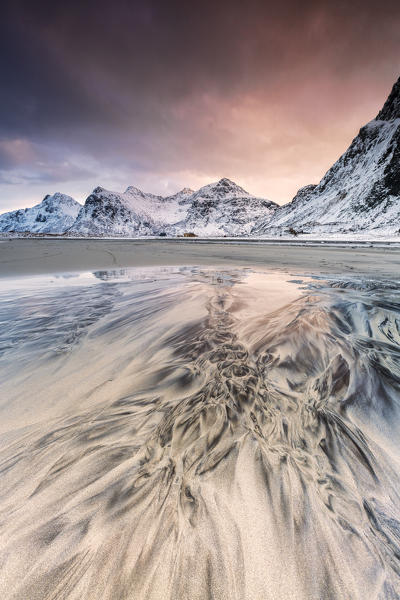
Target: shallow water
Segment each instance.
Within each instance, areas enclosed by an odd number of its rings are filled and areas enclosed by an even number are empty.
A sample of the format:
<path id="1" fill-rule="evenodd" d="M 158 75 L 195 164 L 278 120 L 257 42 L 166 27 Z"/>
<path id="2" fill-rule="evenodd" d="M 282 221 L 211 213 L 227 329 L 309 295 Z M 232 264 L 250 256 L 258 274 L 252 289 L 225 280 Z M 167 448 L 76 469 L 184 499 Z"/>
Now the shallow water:
<path id="1" fill-rule="evenodd" d="M 0 295 L 0 363 L 2 386 L 0 405 L 0 593 L 4 599 L 258 599 L 400 599 L 400 453 L 399 449 L 400 357 L 400 286 L 394 282 L 352 277 L 326 279 L 241 268 L 208 269 L 167 267 L 110 271 L 3 280 Z"/>

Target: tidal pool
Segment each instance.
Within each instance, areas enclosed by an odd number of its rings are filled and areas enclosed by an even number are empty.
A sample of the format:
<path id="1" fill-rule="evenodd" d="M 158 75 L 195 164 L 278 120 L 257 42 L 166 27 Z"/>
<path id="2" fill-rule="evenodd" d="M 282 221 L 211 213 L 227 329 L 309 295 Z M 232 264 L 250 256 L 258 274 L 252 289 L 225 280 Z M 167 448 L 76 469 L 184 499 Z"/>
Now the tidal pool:
<path id="1" fill-rule="evenodd" d="M 27 600 L 145 600 L 386 599 L 400 598 L 400 283 L 353 277 L 290 276 L 287 272 L 247 268 L 186 267 L 137 268 L 1 280 L 0 297 L 0 586 L 1 598 Z"/>

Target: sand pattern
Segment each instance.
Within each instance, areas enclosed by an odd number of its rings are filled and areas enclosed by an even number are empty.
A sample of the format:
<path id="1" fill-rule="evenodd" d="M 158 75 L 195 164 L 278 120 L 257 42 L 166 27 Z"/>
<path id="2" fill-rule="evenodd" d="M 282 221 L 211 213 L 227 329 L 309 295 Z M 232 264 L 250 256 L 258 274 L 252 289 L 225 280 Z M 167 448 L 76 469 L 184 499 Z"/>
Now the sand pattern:
<path id="1" fill-rule="evenodd" d="M 168 268 L 95 272 L 95 281 L 68 291 L 44 288 L 32 295 L 21 294 L 14 303 L 6 294 L 0 301 L 0 319 L 12 315 L 12 327 L 1 339 L 1 367 L 6 376 L 0 456 L 1 484 L 0 500 L 0 597 L 12 600 L 119 599 L 375 599 L 400 598 L 400 479 L 399 475 L 400 327 L 400 288 L 394 283 L 343 278 L 290 280 L 289 276 L 235 269 Z"/>

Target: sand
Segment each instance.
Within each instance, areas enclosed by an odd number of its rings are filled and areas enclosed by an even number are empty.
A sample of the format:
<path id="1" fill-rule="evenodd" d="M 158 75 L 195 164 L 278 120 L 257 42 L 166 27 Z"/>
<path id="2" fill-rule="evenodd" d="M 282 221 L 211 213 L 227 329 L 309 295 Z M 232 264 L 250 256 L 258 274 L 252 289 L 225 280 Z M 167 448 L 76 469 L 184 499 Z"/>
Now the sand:
<path id="1" fill-rule="evenodd" d="M 0 597 L 5 600 L 215 600 L 379 600 L 400 598 L 400 288 L 398 280 L 399 250 L 317 248 L 159 242 L 18 240 L 0 243 L 0 384 Z"/>
<path id="2" fill-rule="evenodd" d="M 339 248 L 335 245 L 302 245 L 290 243 L 268 244 L 248 242 L 218 242 L 210 243 L 193 240 L 164 240 L 160 241 L 146 240 L 99 240 L 16 239 L 0 241 L 0 276 L 25 275 L 30 274 L 80 270 L 109 269 L 133 266 L 180 265 L 252 265 L 314 273 L 361 273 L 381 277 L 397 277 L 400 273 L 400 248 L 396 245 L 384 247 L 369 247 L 353 245 L 345 245 Z"/>

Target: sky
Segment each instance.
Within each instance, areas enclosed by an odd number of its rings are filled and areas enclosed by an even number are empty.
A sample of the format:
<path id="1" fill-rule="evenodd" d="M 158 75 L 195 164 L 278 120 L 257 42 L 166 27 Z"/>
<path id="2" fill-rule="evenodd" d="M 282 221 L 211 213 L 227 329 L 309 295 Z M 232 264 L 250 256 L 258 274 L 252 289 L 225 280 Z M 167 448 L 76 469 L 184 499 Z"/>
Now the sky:
<path id="1" fill-rule="evenodd" d="M 120 192 L 130 185 L 165 196 L 185 187 L 196 188 L 227 176 L 250 192 L 282 204 L 291 200 L 300 186 L 318 182 L 329 167 L 343 153 L 361 126 L 376 116 L 400 73 L 400 3 L 395 1 L 253 0 L 205 0 L 201 1 L 137 0 L 47 2 L 40 0 L 13 0 L 3 9 L 0 24 L 0 212 L 36 204 L 48 193 L 62 191 L 82 202 L 97 185 Z"/>

